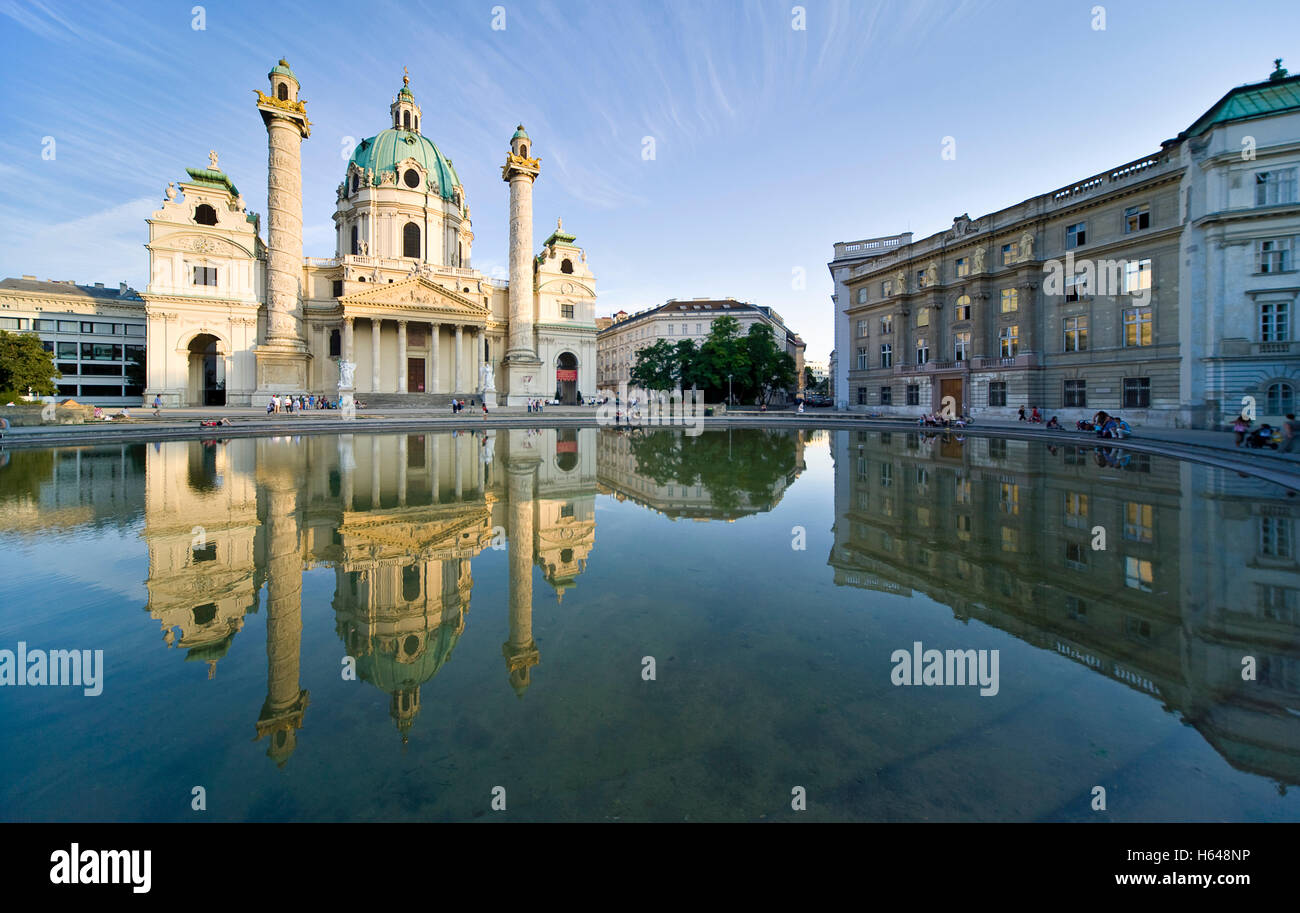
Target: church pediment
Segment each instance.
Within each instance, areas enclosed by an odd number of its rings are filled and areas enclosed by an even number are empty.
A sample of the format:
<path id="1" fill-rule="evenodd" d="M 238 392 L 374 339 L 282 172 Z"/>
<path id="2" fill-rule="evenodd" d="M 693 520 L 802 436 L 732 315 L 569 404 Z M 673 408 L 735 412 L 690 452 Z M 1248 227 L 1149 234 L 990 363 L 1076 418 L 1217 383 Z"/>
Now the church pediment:
<path id="1" fill-rule="evenodd" d="M 486 319 L 489 315 L 488 308 L 459 293 L 444 287 L 424 276 L 414 276 L 391 284 L 380 285 L 342 298 L 341 302 L 346 311 L 355 313 L 359 310 L 393 310 L 422 311 L 440 315 L 476 319 Z"/>

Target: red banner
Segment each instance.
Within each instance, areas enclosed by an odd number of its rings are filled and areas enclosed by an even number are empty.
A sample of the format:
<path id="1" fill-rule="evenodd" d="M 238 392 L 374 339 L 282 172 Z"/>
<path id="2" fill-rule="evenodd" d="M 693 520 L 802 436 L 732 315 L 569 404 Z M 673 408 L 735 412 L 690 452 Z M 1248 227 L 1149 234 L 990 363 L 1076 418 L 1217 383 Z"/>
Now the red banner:
<path id="1" fill-rule="evenodd" d="M 556 446 L 556 453 L 577 453 L 578 451 L 577 441 L 557 441 Z"/>
<path id="2" fill-rule="evenodd" d="M 570 381 L 577 382 L 577 369 L 557 369 L 556 374 L 557 381 L 560 382 Z"/>

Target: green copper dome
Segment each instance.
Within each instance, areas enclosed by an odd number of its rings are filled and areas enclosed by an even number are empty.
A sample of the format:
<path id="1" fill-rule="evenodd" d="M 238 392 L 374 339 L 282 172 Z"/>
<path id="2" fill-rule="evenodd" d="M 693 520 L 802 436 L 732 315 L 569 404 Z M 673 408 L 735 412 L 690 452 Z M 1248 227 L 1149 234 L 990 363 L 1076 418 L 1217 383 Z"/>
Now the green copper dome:
<path id="1" fill-rule="evenodd" d="M 348 172 L 353 164 L 364 171 L 372 171 L 377 183 L 385 172 L 395 174 L 396 187 L 407 188 L 402 175 L 397 173 L 399 164 L 413 158 L 428 174 L 430 183 L 429 190 L 436 190 L 444 200 L 454 200 L 454 188 L 462 186 L 450 162 L 432 142 L 415 132 L 388 128 L 373 137 L 363 140 L 358 144 L 349 161 Z"/>
<path id="2" fill-rule="evenodd" d="M 520 124 L 511 138 L 512 140 L 520 138 L 527 139 L 529 138 L 522 124 Z"/>
<path id="3" fill-rule="evenodd" d="M 277 65 L 269 72 L 268 77 L 279 75 L 284 75 L 294 79 L 296 83 L 298 80 L 285 59 L 280 59 Z"/>

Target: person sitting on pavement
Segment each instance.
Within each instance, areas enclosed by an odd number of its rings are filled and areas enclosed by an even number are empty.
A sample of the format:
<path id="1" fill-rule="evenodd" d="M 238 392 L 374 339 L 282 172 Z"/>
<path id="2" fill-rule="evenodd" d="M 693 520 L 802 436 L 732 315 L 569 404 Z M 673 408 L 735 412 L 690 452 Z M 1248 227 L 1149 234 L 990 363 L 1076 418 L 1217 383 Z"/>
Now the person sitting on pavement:
<path id="1" fill-rule="evenodd" d="M 1047 423 L 1045 427 L 1048 429 L 1060 429 L 1060 424 L 1056 416 L 1052 416 Z"/>

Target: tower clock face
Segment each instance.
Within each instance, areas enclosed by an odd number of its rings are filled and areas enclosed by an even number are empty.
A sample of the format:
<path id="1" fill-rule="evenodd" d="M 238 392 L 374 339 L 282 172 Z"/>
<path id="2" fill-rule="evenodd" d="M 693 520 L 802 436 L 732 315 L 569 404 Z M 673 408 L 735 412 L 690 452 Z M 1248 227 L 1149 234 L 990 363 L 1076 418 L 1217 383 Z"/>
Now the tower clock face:
<path id="1" fill-rule="evenodd" d="M 404 181 L 407 186 L 413 189 L 418 187 L 420 179 L 420 177 L 417 171 L 413 169 L 408 169 L 404 175 Z"/>

